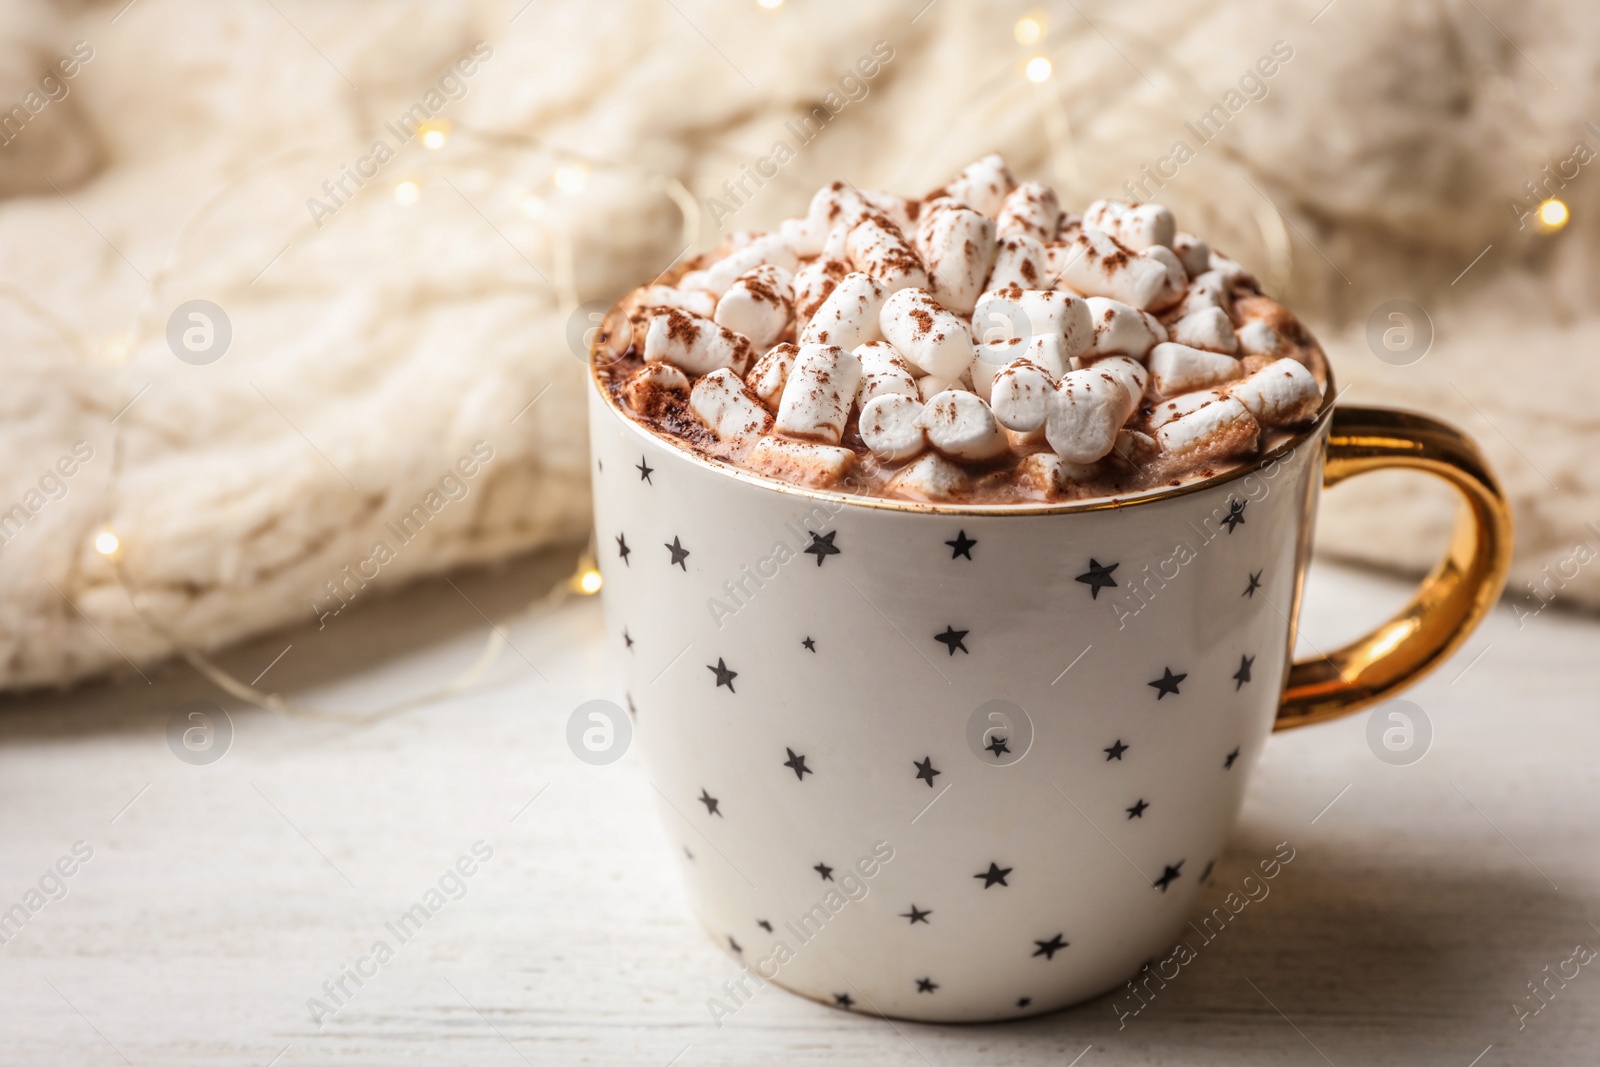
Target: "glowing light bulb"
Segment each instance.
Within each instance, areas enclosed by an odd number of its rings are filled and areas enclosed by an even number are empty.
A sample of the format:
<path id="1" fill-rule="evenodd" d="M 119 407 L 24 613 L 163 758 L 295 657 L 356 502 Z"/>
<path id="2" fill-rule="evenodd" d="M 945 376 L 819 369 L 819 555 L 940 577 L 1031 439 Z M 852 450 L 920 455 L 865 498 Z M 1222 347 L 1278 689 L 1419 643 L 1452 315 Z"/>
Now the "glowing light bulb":
<path id="1" fill-rule="evenodd" d="M 602 575 L 598 570 L 591 568 L 582 572 L 576 579 L 577 590 L 586 595 L 593 595 L 599 591 L 603 583 Z"/>
<path id="2" fill-rule="evenodd" d="M 1043 56 L 1035 56 L 1026 63 L 1025 72 L 1027 79 L 1035 83 L 1042 83 L 1050 77 L 1053 71 L 1053 67 L 1050 60 Z"/>
<path id="3" fill-rule="evenodd" d="M 772 10 L 776 9 L 782 5 L 783 0 L 758 0 L 758 5 L 767 10 Z"/>
<path id="4" fill-rule="evenodd" d="M 396 203 L 406 207 L 419 202 L 421 195 L 421 188 L 415 181 L 409 180 L 400 181 L 395 187 L 394 196 Z"/>
<path id="5" fill-rule="evenodd" d="M 519 209 L 524 216 L 531 219 L 538 219 L 545 213 L 546 204 L 543 198 L 535 194 L 529 193 L 522 198 L 519 204 Z"/>
<path id="6" fill-rule="evenodd" d="M 109 339 L 102 348 L 101 357 L 108 366 L 121 366 L 126 362 L 129 348 L 127 338 L 121 334 Z"/>
<path id="7" fill-rule="evenodd" d="M 1039 41 L 1043 35 L 1043 26 L 1038 18 L 1031 16 L 1020 18 L 1014 25 L 1014 37 L 1020 44 L 1030 45 Z"/>
<path id="8" fill-rule="evenodd" d="M 588 176 L 588 168 L 580 163 L 563 164 L 555 170 L 553 177 L 554 184 L 561 192 L 572 195 L 582 192 L 586 185 Z"/>
<path id="9" fill-rule="evenodd" d="M 111 529 L 104 529 L 95 537 L 94 546 L 100 554 L 109 557 L 115 554 L 120 549 L 120 542 L 116 534 Z"/>
<path id="10" fill-rule="evenodd" d="M 1539 221 L 1547 231 L 1554 231 L 1560 229 L 1569 221 L 1570 213 L 1564 202 L 1558 199 L 1552 198 L 1544 201 L 1540 204 L 1537 212 Z"/>
<path id="11" fill-rule="evenodd" d="M 450 125 L 447 121 L 439 120 L 425 123 L 419 127 L 422 142 L 429 150 L 437 150 L 443 146 L 450 132 Z"/>

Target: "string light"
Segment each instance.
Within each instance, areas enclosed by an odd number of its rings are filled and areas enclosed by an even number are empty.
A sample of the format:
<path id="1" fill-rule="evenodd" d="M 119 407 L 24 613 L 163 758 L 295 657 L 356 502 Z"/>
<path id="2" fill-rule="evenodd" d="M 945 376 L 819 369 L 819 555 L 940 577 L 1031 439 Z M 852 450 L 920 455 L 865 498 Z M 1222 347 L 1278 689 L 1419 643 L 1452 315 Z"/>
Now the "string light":
<path id="1" fill-rule="evenodd" d="M 576 591 L 586 595 L 593 595 L 599 591 L 603 583 L 602 575 L 591 563 L 587 568 L 580 571 L 573 579 Z"/>
<path id="2" fill-rule="evenodd" d="M 413 180 L 404 180 L 395 185 L 394 196 L 396 203 L 405 206 L 413 205 L 419 201 L 421 196 L 420 186 Z"/>
<path id="3" fill-rule="evenodd" d="M 104 362 L 110 366 L 121 366 L 126 362 L 129 348 L 126 335 L 120 334 L 109 339 L 102 348 L 101 355 Z"/>
<path id="4" fill-rule="evenodd" d="M 519 207 L 522 214 L 529 219 L 536 219 L 542 217 L 546 208 L 546 203 L 543 198 L 535 194 L 529 193 L 520 200 Z"/>
<path id="5" fill-rule="evenodd" d="M 569 163 L 561 166 L 556 169 L 553 176 L 554 183 L 561 192 L 571 195 L 581 193 L 587 184 L 588 168 L 580 163 Z"/>
<path id="6" fill-rule="evenodd" d="M 1041 83 L 1045 81 L 1052 75 L 1053 67 L 1050 60 L 1043 56 L 1035 56 L 1027 62 L 1025 69 L 1026 76 L 1031 82 Z"/>
<path id="7" fill-rule="evenodd" d="M 763 8 L 769 10 L 774 10 L 782 5 L 783 0 L 758 0 L 758 4 Z"/>
<path id="8" fill-rule="evenodd" d="M 1020 43 L 1026 45 L 1036 44 L 1042 37 L 1044 30 L 1041 20 L 1037 17 L 1029 15 L 1020 19 L 1014 24 L 1014 37 Z"/>
<path id="9" fill-rule="evenodd" d="M 1544 201 L 1540 204 L 1537 212 L 1539 221 L 1547 232 L 1552 232 L 1561 228 L 1569 221 L 1570 213 L 1564 202 L 1559 199 L 1552 198 Z"/>
<path id="10" fill-rule="evenodd" d="M 450 125 L 448 121 L 442 120 L 435 120 L 424 123 L 419 127 L 422 142 L 427 149 L 436 150 L 442 147 L 445 143 L 450 131 Z"/>
<path id="11" fill-rule="evenodd" d="M 108 528 L 98 533 L 94 541 L 95 548 L 101 555 L 109 557 L 115 555 L 120 547 L 120 540 L 113 531 Z"/>

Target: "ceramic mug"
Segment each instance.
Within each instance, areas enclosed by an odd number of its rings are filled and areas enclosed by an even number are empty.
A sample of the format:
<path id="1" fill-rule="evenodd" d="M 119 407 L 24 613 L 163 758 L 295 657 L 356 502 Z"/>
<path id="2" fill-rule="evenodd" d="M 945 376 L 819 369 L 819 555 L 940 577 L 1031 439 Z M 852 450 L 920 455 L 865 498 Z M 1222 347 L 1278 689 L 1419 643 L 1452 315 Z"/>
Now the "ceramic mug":
<path id="1" fill-rule="evenodd" d="M 1507 502 L 1473 444 L 1456 431 L 1419 415 L 1325 404 L 1312 428 L 1247 467 L 1191 484 L 1114 500 L 1016 506 L 926 505 L 806 489 L 696 456 L 635 423 L 598 387 L 590 390 L 595 510 L 606 620 L 659 809 L 702 925 L 756 977 L 832 1006 L 918 1021 L 984 1021 L 1048 1012 L 1112 990 L 1173 946 L 1232 830 L 1251 771 L 1270 732 L 1346 714 L 1389 696 L 1454 651 L 1499 594 L 1510 559 Z M 1450 481 L 1468 503 L 1449 553 L 1405 610 L 1363 639 L 1309 663 L 1290 661 L 1320 488 L 1361 472 L 1394 466 L 1421 469 Z M 712 1016 L 738 1009 L 739 993 L 710 990 Z"/>

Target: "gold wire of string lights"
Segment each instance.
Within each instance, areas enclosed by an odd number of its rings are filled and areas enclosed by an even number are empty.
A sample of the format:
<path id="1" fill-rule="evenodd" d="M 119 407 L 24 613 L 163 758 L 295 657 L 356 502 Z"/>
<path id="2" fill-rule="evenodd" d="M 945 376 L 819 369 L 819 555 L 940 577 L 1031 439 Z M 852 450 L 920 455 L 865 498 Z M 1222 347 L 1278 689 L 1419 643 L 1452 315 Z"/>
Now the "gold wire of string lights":
<path id="1" fill-rule="evenodd" d="M 476 661 L 446 683 L 406 699 L 363 712 L 337 712 L 313 707 L 244 682 L 155 617 L 145 594 L 134 586 L 123 565 L 125 538 L 137 532 L 117 531 L 111 523 L 124 453 L 122 424 L 113 420 L 110 473 L 94 548 L 109 561 L 116 581 L 138 619 L 208 680 L 237 700 L 287 715 L 358 725 L 370 724 L 413 708 L 468 691 L 486 674 L 508 644 L 503 626 L 493 624 Z M 418 142 L 431 155 L 457 139 L 470 140 L 479 148 L 525 153 L 542 152 L 555 159 L 545 184 L 569 199 L 583 194 L 593 172 L 627 173 L 643 180 L 673 202 L 681 215 L 683 244 L 689 248 L 698 238 L 702 218 L 697 200 L 679 180 L 635 165 L 554 146 L 534 136 L 430 122 L 417 128 Z M 228 199 L 261 174 L 298 162 L 325 157 L 331 149 L 349 146 L 322 144 L 295 147 L 254 165 L 220 186 L 184 222 L 128 326 L 97 353 L 102 360 L 118 365 L 155 334 L 161 314 L 160 292 L 184 262 L 184 249 Z M 509 207 L 541 226 L 550 246 L 552 283 L 559 306 L 571 312 L 579 306 L 573 244 L 567 218 L 541 189 L 522 186 Z M 518 612 L 513 621 L 551 610 L 571 598 L 593 596 L 602 587 L 592 534 L 572 573 Z M 0 285 L 0 293 L 11 298 L 53 329 L 85 362 L 96 358 L 95 349 L 75 330 L 16 288 Z M 389 188 L 395 204 L 404 209 L 421 201 L 428 188 L 427 170 L 439 169 L 441 180 L 448 181 L 449 164 L 418 165 Z M 287 248 L 313 228 L 314 218 L 287 236 Z"/>

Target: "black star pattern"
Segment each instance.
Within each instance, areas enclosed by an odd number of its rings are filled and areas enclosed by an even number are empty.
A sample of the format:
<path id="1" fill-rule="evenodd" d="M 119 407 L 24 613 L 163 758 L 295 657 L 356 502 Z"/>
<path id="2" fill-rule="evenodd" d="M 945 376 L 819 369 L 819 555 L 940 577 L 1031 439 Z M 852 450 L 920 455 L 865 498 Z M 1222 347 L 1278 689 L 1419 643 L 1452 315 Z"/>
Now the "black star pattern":
<path id="1" fill-rule="evenodd" d="M 949 653 L 952 657 L 958 649 L 964 653 L 970 654 L 963 643 L 965 636 L 971 631 L 963 630 L 956 630 L 947 624 L 946 632 L 935 635 L 935 639 L 947 645 Z"/>
<path id="2" fill-rule="evenodd" d="M 1047 960 L 1052 960 L 1055 952 L 1069 946 L 1069 942 L 1065 942 L 1063 933 L 1058 933 L 1048 940 L 1034 940 L 1038 949 L 1031 955 L 1035 957 L 1043 955 Z"/>
<path id="3" fill-rule="evenodd" d="M 742 948 L 733 936 L 729 935 L 728 940 L 731 948 L 735 953 L 742 954 Z"/>
<path id="4" fill-rule="evenodd" d="M 1199 879 L 1202 884 L 1206 883 L 1214 867 L 1215 859 L 1207 863 L 1200 876 Z"/>
<path id="5" fill-rule="evenodd" d="M 1236 498 L 1231 498 L 1229 502 L 1229 512 L 1221 521 L 1227 528 L 1230 536 L 1236 526 L 1245 523 L 1243 515 L 1248 501 L 1241 501 Z"/>
<path id="6" fill-rule="evenodd" d="M 1091 557 L 1089 564 L 1089 570 L 1085 573 L 1078 576 L 1074 580 L 1089 585 L 1092 599 L 1097 599 L 1099 591 L 1103 588 L 1112 588 L 1117 587 L 1117 582 L 1110 576 L 1120 564 L 1116 562 L 1104 567 Z"/>
<path id="7" fill-rule="evenodd" d="M 1005 879 L 1014 868 L 1001 868 L 992 861 L 987 871 L 976 874 L 972 877 L 984 880 L 984 889 L 990 888 L 993 884 L 1009 887 Z"/>
<path id="8" fill-rule="evenodd" d="M 811 637 L 807 636 L 802 642 L 803 647 L 815 654 L 816 651 L 815 642 Z"/>
<path id="9" fill-rule="evenodd" d="M 718 799 L 710 796 L 708 792 L 703 787 L 701 795 L 698 800 L 706 806 L 709 815 L 722 816 L 718 809 L 719 803 Z"/>
<path id="10" fill-rule="evenodd" d="M 669 566 L 677 565 L 686 572 L 686 566 L 685 561 L 690 552 L 682 547 L 679 539 L 675 534 L 674 541 L 669 545 L 663 545 L 668 549 L 671 556 Z"/>
<path id="11" fill-rule="evenodd" d="M 1239 747 L 1235 747 L 1227 756 L 1224 763 L 1224 769 L 1231 770 L 1241 751 Z"/>
<path id="12" fill-rule="evenodd" d="M 823 881 L 833 881 L 832 873 L 833 869 L 824 863 L 819 863 L 812 868 L 819 873 Z"/>
<path id="13" fill-rule="evenodd" d="M 925 781 L 930 788 L 934 787 L 933 778 L 938 775 L 944 773 L 933 768 L 930 756 L 921 761 L 914 761 L 914 765 L 917 769 L 916 778 Z"/>
<path id="14" fill-rule="evenodd" d="M 1106 753 L 1106 761 L 1116 760 L 1121 761 L 1123 753 L 1131 747 L 1122 742 L 1118 738 L 1113 745 L 1102 750 Z"/>
<path id="15" fill-rule="evenodd" d="M 811 544 L 802 551 L 816 556 L 817 566 L 821 567 L 827 556 L 841 554 L 841 549 L 834 544 L 837 530 L 820 535 L 811 531 Z"/>
<path id="16" fill-rule="evenodd" d="M 603 459 L 599 459 L 601 460 L 597 460 L 597 471 L 603 475 Z"/>
<path id="17" fill-rule="evenodd" d="M 632 717 L 637 718 L 637 711 L 631 694 L 625 694 L 625 698 L 628 706 L 628 711 Z"/>
<path id="18" fill-rule="evenodd" d="M 1142 818 L 1143 813 L 1149 805 L 1149 804 L 1141 798 L 1134 805 L 1126 809 L 1129 819 L 1138 818 Z"/>
<path id="19" fill-rule="evenodd" d="M 1240 668 L 1231 676 L 1236 682 L 1236 692 L 1245 684 L 1251 681 L 1251 670 L 1255 656 L 1241 656 Z"/>
<path id="20" fill-rule="evenodd" d="M 1163 678 L 1146 683 L 1150 686 L 1158 690 L 1158 701 L 1168 694 L 1179 695 L 1179 684 L 1187 677 L 1186 673 L 1174 674 L 1169 668 L 1164 667 Z"/>
<path id="21" fill-rule="evenodd" d="M 837 1006 L 841 1007 L 847 1010 L 853 1008 L 854 1000 L 848 993 L 838 993 L 833 995 Z"/>
<path id="22" fill-rule="evenodd" d="M 1253 598 L 1254 594 L 1260 587 L 1260 577 L 1263 572 L 1259 570 L 1250 574 L 1248 584 L 1246 589 L 1240 596 Z"/>
<path id="23" fill-rule="evenodd" d="M 992 752 L 997 760 L 1002 754 L 1010 752 L 1006 739 L 997 735 L 991 739 L 990 744 L 983 747 Z"/>
<path id="24" fill-rule="evenodd" d="M 1027 996 L 1019 998 L 1016 1006 L 1019 1008 L 1026 1008 L 1031 1002 L 1031 997 L 1025 997 Z"/>
<path id="25" fill-rule="evenodd" d="M 1166 865 L 1161 877 L 1153 883 L 1153 887 L 1158 888 L 1164 893 L 1173 881 L 1180 877 L 1181 868 L 1185 861 L 1181 860 L 1175 865 Z"/>
<path id="26" fill-rule="evenodd" d="M 735 692 L 733 685 L 733 679 L 737 677 L 738 673 L 727 668 L 723 659 L 720 656 L 718 662 L 715 666 L 707 665 L 707 669 L 716 673 L 716 687 L 726 686 L 730 689 L 730 693 Z"/>
<path id="27" fill-rule="evenodd" d="M 918 993 L 933 993 L 939 986 L 931 980 L 931 978 L 926 977 L 916 980 Z"/>
<path id="28" fill-rule="evenodd" d="M 951 559 L 964 558 L 972 561 L 971 550 L 978 542 L 974 539 L 969 539 L 963 530 L 959 531 L 956 539 L 943 542 L 952 549 Z"/>
<path id="29" fill-rule="evenodd" d="M 921 922 L 929 925 L 927 917 L 932 914 L 931 910 L 919 910 L 915 904 L 911 904 L 909 913 L 901 913 L 900 917 L 907 917 L 911 925 Z"/>
<path id="30" fill-rule="evenodd" d="M 619 554 L 626 566 L 632 566 L 628 558 L 632 550 L 627 545 L 625 539 L 625 535 L 620 534 L 615 538 L 618 544 Z"/>
<path id="31" fill-rule="evenodd" d="M 633 640 L 625 626 L 623 632 L 623 636 L 625 643 L 625 645 L 630 651 L 634 644 L 634 638 Z"/>
<path id="32" fill-rule="evenodd" d="M 769 933 L 773 933 L 773 928 L 770 922 L 764 919 L 758 919 L 756 924 Z"/>
<path id="33" fill-rule="evenodd" d="M 795 771 L 798 780 L 802 780 L 806 773 L 815 773 L 805 763 L 806 757 L 795 753 L 793 749 L 785 747 L 789 758 L 783 765 Z"/>
<path id="34" fill-rule="evenodd" d="M 641 480 L 653 485 L 650 477 L 654 469 L 647 465 L 646 457 L 642 457 L 640 464 L 636 465 L 641 474 Z"/>
<path id="35" fill-rule="evenodd" d="M 689 846 L 684 846 L 684 852 L 688 860 L 692 862 L 694 860 L 694 856 L 688 847 Z"/>

